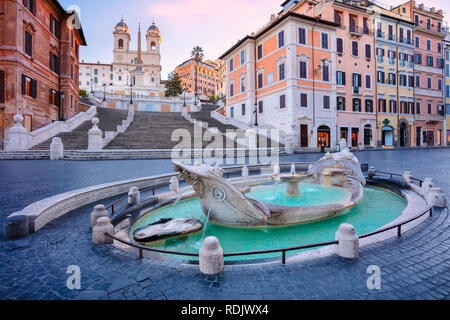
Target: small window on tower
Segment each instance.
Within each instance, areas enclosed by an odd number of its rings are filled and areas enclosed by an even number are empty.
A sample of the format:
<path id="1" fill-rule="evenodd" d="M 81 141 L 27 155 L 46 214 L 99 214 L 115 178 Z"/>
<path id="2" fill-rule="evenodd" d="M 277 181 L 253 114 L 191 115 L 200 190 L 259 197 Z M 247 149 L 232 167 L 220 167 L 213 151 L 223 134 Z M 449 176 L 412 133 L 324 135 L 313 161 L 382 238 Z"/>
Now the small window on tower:
<path id="1" fill-rule="evenodd" d="M 118 47 L 119 49 L 123 49 L 124 45 L 123 39 L 119 39 L 118 43 Z"/>
<path id="2" fill-rule="evenodd" d="M 151 42 L 151 49 L 152 51 L 156 51 L 156 43 L 155 42 Z"/>

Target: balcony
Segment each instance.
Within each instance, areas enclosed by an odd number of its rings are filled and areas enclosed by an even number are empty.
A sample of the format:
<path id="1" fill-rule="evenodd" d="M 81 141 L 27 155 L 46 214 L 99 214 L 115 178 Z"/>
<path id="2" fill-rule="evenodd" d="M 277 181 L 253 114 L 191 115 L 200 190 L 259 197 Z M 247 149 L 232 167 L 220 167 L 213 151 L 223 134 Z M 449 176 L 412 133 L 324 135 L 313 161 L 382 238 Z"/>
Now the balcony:
<path id="1" fill-rule="evenodd" d="M 367 28 L 362 28 L 355 26 L 350 25 L 349 28 L 349 33 L 352 35 L 359 36 L 359 37 L 363 35 L 370 35 L 371 33 L 369 29 Z"/>
<path id="2" fill-rule="evenodd" d="M 433 124 L 441 122 L 443 122 L 445 118 L 444 115 L 438 114 L 424 114 L 426 115 L 421 114 L 417 114 L 415 118 L 418 121 L 424 121 L 428 124 Z"/>

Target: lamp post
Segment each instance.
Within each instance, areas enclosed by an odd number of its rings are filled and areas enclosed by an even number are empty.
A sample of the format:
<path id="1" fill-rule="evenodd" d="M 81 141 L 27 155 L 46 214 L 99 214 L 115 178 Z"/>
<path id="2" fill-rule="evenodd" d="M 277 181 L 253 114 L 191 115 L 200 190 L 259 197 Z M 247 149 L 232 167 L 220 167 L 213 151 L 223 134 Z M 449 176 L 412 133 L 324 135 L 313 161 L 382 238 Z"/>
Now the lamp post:
<path id="1" fill-rule="evenodd" d="M 90 82 L 91 84 L 91 93 L 94 93 L 93 86 L 93 80 L 92 77 Z"/>
<path id="2" fill-rule="evenodd" d="M 183 90 L 184 98 L 184 102 L 183 106 L 186 107 L 186 89 Z"/>
<path id="3" fill-rule="evenodd" d="M 134 84 L 130 83 L 130 104 L 133 104 L 133 98 L 132 100 L 133 92 L 132 91 L 133 85 Z"/>
<path id="4" fill-rule="evenodd" d="M 103 101 L 106 102 L 106 84 L 103 84 L 104 90 L 104 94 Z"/>
<path id="5" fill-rule="evenodd" d="M 258 121 L 258 105 L 256 101 L 255 103 L 254 113 L 255 115 L 255 121 L 254 126 L 257 127 L 259 126 Z"/>
<path id="6" fill-rule="evenodd" d="M 64 99 L 65 95 L 64 92 L 61 92 L 61 116 L 60 121 L 65 121 L 64 114 Z"/>

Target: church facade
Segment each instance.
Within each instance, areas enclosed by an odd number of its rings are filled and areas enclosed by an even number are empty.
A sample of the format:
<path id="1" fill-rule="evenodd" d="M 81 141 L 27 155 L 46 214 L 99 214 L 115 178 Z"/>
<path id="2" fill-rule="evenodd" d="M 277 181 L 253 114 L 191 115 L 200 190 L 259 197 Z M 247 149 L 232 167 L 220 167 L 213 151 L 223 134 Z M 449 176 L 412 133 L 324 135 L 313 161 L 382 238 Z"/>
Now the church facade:
<path id="1" fill-rule="evenodd" d="M 161 57 L 160 52 L 161 36 L 158 28 L 154 22 L 148 29 L 145 35 L 146 48 L 142 48 L 141 35 L 141 31 L 139 27 L 137 42 L 137 50 L 131 50 L 131 43 L 132 39 L 130 30 L 123 19 L 115 26 L 113 33 L 114 42 L 113 51 L 113 62 L 110 64 L 98 63 L 80 63 L 79 84 L 80 88 L 90 92 L 106 91 L 111 94 L 122 95 L 129 95 L 132 90 L 134 94 L 140 94 L 150 96 L 160 96 L 161 92 L 164 93 L 164 87 L 161 83 Z"/>

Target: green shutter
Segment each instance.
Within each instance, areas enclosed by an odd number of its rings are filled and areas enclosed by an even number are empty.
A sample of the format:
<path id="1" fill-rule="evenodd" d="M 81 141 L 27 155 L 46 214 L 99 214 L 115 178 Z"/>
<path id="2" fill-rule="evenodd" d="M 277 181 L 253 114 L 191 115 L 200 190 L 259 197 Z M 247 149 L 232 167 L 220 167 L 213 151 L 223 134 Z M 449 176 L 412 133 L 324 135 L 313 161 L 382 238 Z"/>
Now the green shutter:
<path id="1" fill-rule="evenodd" d="M 31 97 L 33 98 L 37 98 L 37 81 L 33 79 L 31 81 Z"/>
<path id="2" fill-rule="evenodd" d="M 26 77 L 23 73 L 22 78 L 22 95 L 25 95 L 26 93 Z"/>

